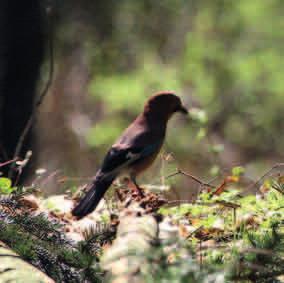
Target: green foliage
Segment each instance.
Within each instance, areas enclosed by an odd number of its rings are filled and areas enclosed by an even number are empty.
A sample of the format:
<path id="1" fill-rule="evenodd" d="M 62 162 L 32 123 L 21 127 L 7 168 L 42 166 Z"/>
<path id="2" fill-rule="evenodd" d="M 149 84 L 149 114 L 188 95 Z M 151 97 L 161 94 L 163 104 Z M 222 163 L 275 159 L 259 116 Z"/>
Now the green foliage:
<path id="1" fill-rule="evenodd" d="M 49 220 L 42 214 L 38 215 L 25 214 L 11 215 L 4 215 L 4 222 L 0 219 L 0 240 L 7 244 L 11 248 L 23 258 L 43 271 L 57 282 L 101 282 L 99 267 L 93 264 L 98 258 L 89 251 L 81 252 L 79 248 L 66 239 L 61 227 L 57 222 L 53 222 Z"/>
<path id="2" fill-rule="evenodd" d="M 279 182 L 271 180 L 269 190 L 263 195 L 241 195 L 240 191 L 230 186 L 218 196 L 207 192 L 201 193 L 197 201 L 193 204 L 183 204 L 179 206 L 168 208 L 165 207 L 160 209 L 160 213 L 171 219 L 175 225 L 184 225 L 189 226 L 191 230 L 195 231 L 201 229 L 202 233 L 198 236 L 193 231 L 190 239 L 186 238 L 193 255 L 199 250 L 199 245 L 204 242 L 204 246 L 202 252 L 203 266 L 221 273 L 226 277 L 227 282 L 234 282 L 241 279 L 244 280 L 248 279 L 254 282 L 275 282 L 277 276 L 284 273 L 284 263 L 283 259 L 284 251 L 284 236 L 283 221 L 284 209 L 283 205 L 284 201 L 284 196 L 280 191 L 273 189 L 275 182 L 280 186 Z M 244 171 L 242 167 L 235 167 L 232 171 L 235 177 L 241 175 Z M 234 214 L 232 204 L 238 205 Z M 209 245 L 208 238 L 212 241 Z"/>
<path id="3" fill-rule="evenodd" d="M 252 147 L 262 149 L 265 145 L 256 144 L 268 138 L 269 131 L 275 145 L 280 149 L 280 145 L 276 139 L 279 127 L 274 128 L 277 123 L 277 117 L 280 110 L 279 106 L 284 107 L 280 97 L 284 89 L 284 84 L 279 79 L 279 75 L 283 69 L 280 62 L 281 53 L 280 48 L 281 44 L 278 29 L 270 29 L 266 27 L 279 25 L 278 9 L 284 5 L 277 1 L 265 2 L 251 1 L 226 1 L 218 12 L 214 9 L 215 4 L 203 6 L 198 12 L 194 20 L 196 24 L 192 32 L 188 34 L 187 45 L 183 61 L 183 67 L 181 71 L 194 88 L 198 97 L 208 106 L 208 110 L 212 123 L 215 118 L 223 116 L 223 125 L 226 134 L 226 138 L 245 147 Z M 259 131 L 251 132 L 256 127 Z M 266 105 L 265 109 L 260 105 Z M 252 32 L 254 28 L 256 32 Z"/>
<path id="4" fill-rule="evenodd" d="M 89 253 L 93 254 L 97 256 L 100 256 L 101 250 L 101 248 L 104 244 L 109 243 L 113 241 L 116 235 L 116 229 L 110 224 L 105 224 L 104 220 L 102 222 L 98 222 L 97 221 L 96 226 L 92 226 L 84 231 L 83 230 L 84 241 L 79 242 L 78 247 L 79 251 L 83 253 Z"/>
<path id="5" fill-rule="evenodd" d="M 283 182 L 279 182 L 274 180 L 272 184 L 271 183 L 271 187 L 279 192 L 284 195 L 284 184 Z"/>
<path id="6" fill-rule="evenodd" d="M 194 120 L 201 124 L 206 124 L 208 122 L 208 118 L 206 112 L 204 110 L 196 108 L 191 108 L 189 112 L 190 117 Z"/>
<path id="7" fill-rule="evenodd" d="M 16 188 L 12 187 L 12 181 L 10 179 L 3 177 L 1 177 L 0 180 L 0 194 L 8 194 L 12 193 L 15 189 Z"/>
<path id="8" fill-rule="evenodd" d="M 107 119 L 96 125 L 90 131 L 87 136 L 87 141 L 90 145 L 99 146 L 106 144 L 110 144 L 121 132 L 129 123 L 129 118 L 125 119 L 126 112 L 131 117 L 136 116 L 143 108 L 145 98 L 150 96 L 153 93 L 165 89 L 178 91 L 179 87 L 176 77 L 176 71 L 172 68 L 168 66 L 162 66 L 154 63 L 152 58 L 148 60 L 145 59 L 139 68 L 130 73 L 111 74 L 106 76 L 95 76 L 95 78 L 90 85 L 90 92 L 97 101 L 103 101 L 106 107 L 104 108 Z M 163 68 L 163 76 L 153 76 L 152 73 L 159 73 Z"/>
<path id="9" fill-rule="evenodd" d="M 280 241 L 280 237 L 277 233 L 275 227 L 272 227 L 270 230 L 272 231 L 258 231 L 248 232 L 247 237 L 249 242 L 254 248 L 265 249 L 271 249 L 269 250 L 275 249 L 275 247 L 279 245 Z"/>
<path id="10" fill-rule="evenodd" d="M 180 231 L 179 237 L 169 233 L 169 238 L 151 243 L 149 250 L 135 255 L 144 260 L 139 271 L 145 282 L 208 282 L 210 277 L 210 282 L 234 282 L 241 279 L 256 282 L 271 282 L 279 275 L 284 273 L 283 265 L 284 243 L 283 217 L 284 213 L 284 196 L 281 190 L 274 189 L 282 186 L 282 177 L 277 177 L 274 181 L 272 177 L 264 181 L 266 191 L 261 194 L 253 195 L 242 195 L 240 191 L 235 184 L 229 184 L 224 192 L 218 195 L 203 191 L 198 197 L 195 203 L 182 204 L 174 207 L 162 207 L 159 212 L 167 218 L 164 228 L 159 231 Z M 17 194 L 12 194 L 5 198 L 9 202 L 0 202 L 0 207 L 8 208 L 0 212 L 0 239 L 26 260 L 42 270 L 57 282 L 100 282 L 102 273 L 99 266 L 103 246 L 111 242 L 116 237 L 116 228 L 108 221 L 102 221 L 96 226 L 92 226 L 83 233 L 84 240 L 75 245 L 65 237 L 63 226 L 59 223 L 41 214 L 33 214 L 24 210 L 19 213 L 21 206 L 14 206 L 17 200 Z M 239 166 L 232 169 L 232 177 L 236 178 L 243 174 L 244 169 Z M 127 246 L 130 253 L 134 252 Z M 21 192 L 26 192 L 22 187 Z"/>
<path id="11" fill-rule="evenodd" d="M 239 177 L 240 175 L 244 174 L 245 170 L 244 167 L 240 166 L 235 166 L 237 167 L 233 167 L 232 170 L 232 175 L 235 176 Z"/>
<path id="12" fill-rule="evenodd" d="M 74 267 L 79 269 L 89 267 L 91 266 L 94 260 L 94 257 L 91 255 L 87 253 L 82 253 L 76 250 L 69 249 L 65 249 L 60 253 L 59 258 L 63 261 L 70 266 Z"/>
<path id="13" fill-rule="evenodd" d="M 47 218 L 47 216 L 42 213 L 34 216 L 35 215 L 30 215 L 30 213 L 21 213 L 20 215 L 18 214 L 13 217 L 13 220 L 15 224 L 21 225 L 21 228 L 35 236 L 41 239 L 45 239 L 45 241 L 49 241 L 54 243 L 57 244 L 68 244 L 69 242 L 64 235 L 60 235 L 60 230 L 63 226 L 56 221 L 52 222 Z"/>
<path id="14" fill-rule="evenodd" d="M 14 226 L 8 226 L 1 223 L 0 235 L 0 239 L 8 244 L 13 247 L 13 250 L 23 257 L 25 259 L 31 261 L 35 260 L 36 256 L 35 252 L 32 248 L 33 244 L 32 239 L 28 236 L 24 235 L 23 233 L 19 233 L 18 227 L 13 225 Z"/>
<path id="15" fill-rule="evenodd" d="M 114 120 L 107 122 L 103 122 L 91 128 L 86 138 L 89 145 L 94 146 L 101 146 L 108 145 L 112 140 L 112 142 L 119 136 L 123 129 L 123 125 L 127 124 L 125 123 L 120 120 Z"/>
<path id="16" fill-rule="evenodd" d="M 145 100 L 154 92 L 165 89 L 175 90 L 190 108 L 196 102 L 190 112 L 191 119 L 199 123 L 198 127 L 193 123 L 178 123 L 174 121 L 171 125 L 171 133 L 168 137 L 168 145 L 181 159 L 188 155 L 193 156 L 207 169 L 216 164 L 208 164 L 208 152 L 200 149 L 200 141 L 207 137 L 212 138 L 212 132 L 220 138 L 220 144 L 214 144 L 208 149 L 214 154 L 222 154 L 223 149 L 222 140 L 236 146 L 244 158 L 250 161 L 257 156 L 265 156 L 273 151 L 276 156 L 283 156 L 283 120 L 281 115 L 284 107 L 283 92 L 284 92 L 282 55 L 283 39 L 281 32 L 282 18 L 279 12 L 284 8 L 283 2 L 278 0 L 266 1 L 249 0 L 235 1 L 195 1 L 188 3 L 184 1 L 170 2 L 161 2 L 142 1 L 138 3 L 128 0 L 123 0 L 117 10 L 115 5 L 109 12 L 112 16 L 112 33 L 101 47 L 96 44 L 93 49 L 91 40 L 86 52 L 93 72 L 89 87 L 89 92 L 96 103 L 97 117 L 96 124 L 87 135 L 87 143 L 99 149 L 111 144 L 119 134 L 142 108 Z M 212 175 L 218 174 L 216 165 L 212 170 Z"/>
<path id="17" fill-rule="evenodd" d="M 209 147 L 209 152 L 216 154 L 217 154 L 221 153 L 224 149 L 224 145 L 222 144 L 214 144 L 210 146 Z"/>

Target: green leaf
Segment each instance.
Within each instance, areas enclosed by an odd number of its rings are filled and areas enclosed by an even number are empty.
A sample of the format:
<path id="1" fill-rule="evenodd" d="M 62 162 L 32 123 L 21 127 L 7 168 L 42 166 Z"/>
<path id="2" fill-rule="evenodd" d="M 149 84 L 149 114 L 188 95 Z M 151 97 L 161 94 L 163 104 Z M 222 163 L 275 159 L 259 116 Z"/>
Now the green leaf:
<path id="1" fill-rule="evenodd" d="M 240 166 L 235 166 L 237 167 L 233 167 L 232 170 L 232 175 L 234 176 L 238 176 L 242 175 L 245 171 L 244 167 Z"/>
<path id="2" fill-rule="evenodd" d="M 224 145 L 222 144 L 213 144 L 215 145 L 211 145 L 209 148 L 209 151 L 216 154 L 221 153 L 223 150 L 224 152 Z"/>
<path id="3" fill-rule="evenodd" d="M 207 133 L 206 134 L 206 129 L 202 127 L 203 128 L 200 128 L 198 132 L 196 138 L 198 139 L 196 140 L 201 140 L 205 137 Z"/>
<path id="4" fill-rule="evenodd" d="M 213 176 L 217 176 L 220 172 L 220 167 L 216 165 L 215 165 L 211 167 L 210 170 L 210 175 Z"/>
<path id="5" fill-rule="evenodd" d="M 196 108 L 192 108 L 189 110 L 189 114 L 191 118 L 201 124 L 206 124 L 208 121 L 207 113 L 202 109 Z"/>
<path id="6" fill-rule="evenodd" d="M 10 188 L 12 184 L 11 180 L 7 178 L 3 177 L 1 177 L 0 180 L 0 187 L 1 189 Z"/>
<path id="7" fill-rule="evenodd" d="M 1 177 L 0 180 L 0 194 L 9 194 L 16 190 L 17 189 L 16 187 L 12 187 L 12 182 L 9 178 Z"/>

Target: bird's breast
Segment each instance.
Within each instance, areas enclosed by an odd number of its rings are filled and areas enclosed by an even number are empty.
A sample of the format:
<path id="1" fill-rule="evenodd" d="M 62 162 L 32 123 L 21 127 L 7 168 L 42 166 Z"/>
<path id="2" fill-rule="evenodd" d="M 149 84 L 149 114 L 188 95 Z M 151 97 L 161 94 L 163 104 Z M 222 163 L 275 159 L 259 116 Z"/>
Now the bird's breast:
<path id="1" fill-rule="evenodd" d="M 152 165 L 156 158 L 159 153 L 162 146 L 162 144 L 159 149 L 154 153 L 148 156 L 138 160 L 132 163 L 128 168 L 128 172 L 135 175 L 136 176 L 138 175 L 147 169 Z"/>

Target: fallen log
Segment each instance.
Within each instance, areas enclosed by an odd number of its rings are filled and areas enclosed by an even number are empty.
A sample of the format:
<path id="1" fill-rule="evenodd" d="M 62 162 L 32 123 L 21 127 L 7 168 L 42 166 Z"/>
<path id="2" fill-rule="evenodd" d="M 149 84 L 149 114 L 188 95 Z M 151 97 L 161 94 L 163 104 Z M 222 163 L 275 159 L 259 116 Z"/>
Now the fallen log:
<path id="1" fill-rule="evenodd" d="M 19 256 L 8 248 L 4 243 L 0 242 L 0 282 L 23 282 L 36 283 L 40 282 L 47 283 L 54 283 L 54 281 L 38 269 L 25 261 Z"/>
<path id="2" fill-rule="evenodd" d="M 146 213 L 145 209 L 139 207 L 136 202 L 121 212 L 120 221 L 117 232 L 117 236 L 111 247 L 106 250 L 101 259 L 101 267 L 107 271 L 107 282 L 123 283 L 127 282 L 140 283 L 144 282 L 142 276 L 151 266 L 149 264 L 147 260 L 147 256 L 151 251 L 152 244 L 158 239 L 158 223 L 154 216 Z"/>

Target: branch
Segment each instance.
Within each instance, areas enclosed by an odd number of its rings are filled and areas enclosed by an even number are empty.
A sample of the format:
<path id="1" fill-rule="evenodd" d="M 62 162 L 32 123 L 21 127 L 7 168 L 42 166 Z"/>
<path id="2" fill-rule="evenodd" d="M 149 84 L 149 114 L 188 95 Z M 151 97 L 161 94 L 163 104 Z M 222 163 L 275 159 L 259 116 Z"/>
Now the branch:
<path id="1" fill-rule="evenodd" d="M 18 161 L 18 158 L 17 157 L 11 160 L 6 161 L 2 163 L 0 163 L 0 167 L 2 167 L 12 163 Z"/>
<path id="2" fill-rule="evenodd" d="M 200 226 L 190 233 L 186 238 L 187 239 L 191 238 L 192 236 L 203 229 L 205 227 L 202 225 Z"/>
<path id="3" fill-rule="evenodd" d="M 265 177 L 270 176 L 270 175 L 275 169 L 279 168 L 284 167 L 284 163 L 278 163 L 273 166 L 262 176 L 254 183 L 251 185 L 250 185 L 248 189 L 251 189 L 260 184 L 260 182 L 262 182 Z"/>
<path id="4" fill-rule="evenodd" d="M 166 179 L 170 178 L 177 175 L 181 175 L 180 174 L 190 178 L 199 184 L 204 187 L 214 188 L 216 187 L 208 183 L 204 182 L 196 177 L 188 173 L 187 173 L 180 169 L 177 169 L 177 172 L 174 173 L 167 176 L 166 175 Z"/>

